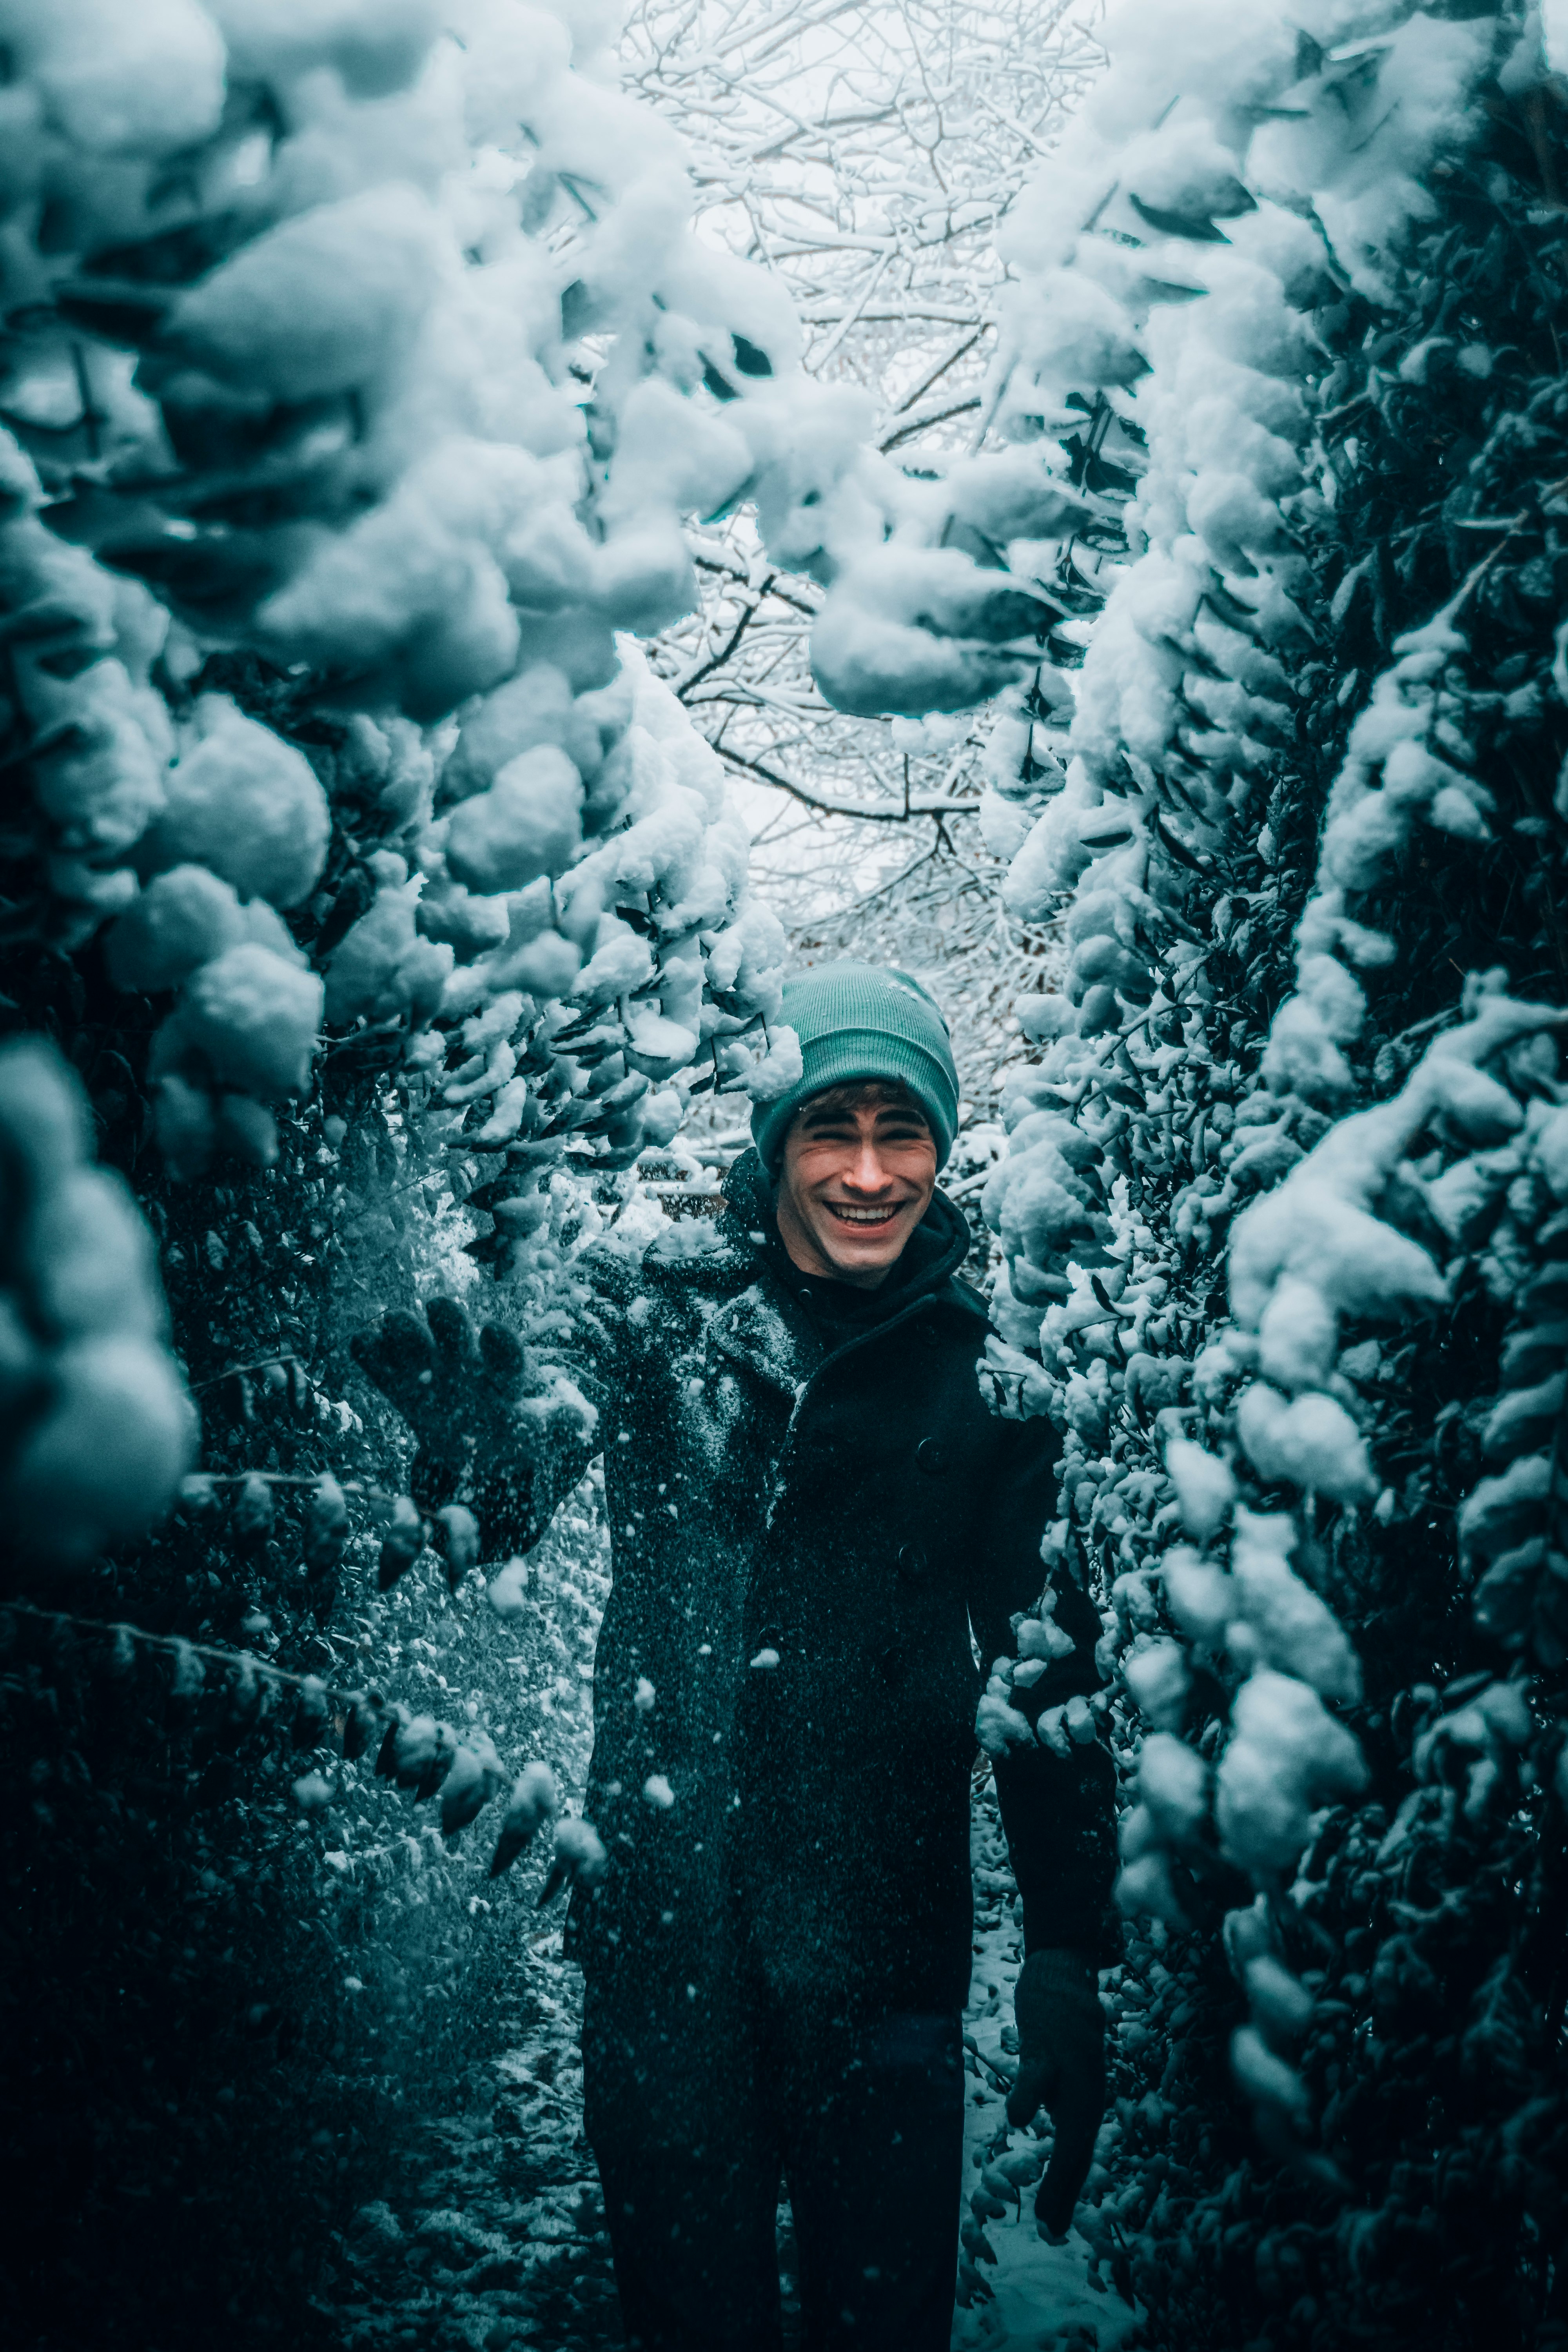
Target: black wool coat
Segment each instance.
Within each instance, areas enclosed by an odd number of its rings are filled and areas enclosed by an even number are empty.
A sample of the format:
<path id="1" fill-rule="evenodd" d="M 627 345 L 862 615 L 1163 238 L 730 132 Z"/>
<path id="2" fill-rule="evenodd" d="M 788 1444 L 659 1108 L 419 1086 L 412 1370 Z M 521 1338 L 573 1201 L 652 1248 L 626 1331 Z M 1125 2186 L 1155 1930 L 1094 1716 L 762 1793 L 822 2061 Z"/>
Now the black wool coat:
<path id="1" fill-rule="evenodd" d="M 1016 1648 L 1010 1618 L 1038 1601 L 1058 1439 L 1047 1423 L 1002 1421 L 987 1409 L 975 1372 L 987 1328 L 984 1301 L 955 1276 L 970 1247 L 963 1215 L 939 1192 L 868 1324 L 825 1326 L 780 1245 L 762 1166 L 751 1152 L 731 1171 L 721 1217 L 676 1223 L 640 1255 L 607 1241 L 589 1255 L 594 1288 L 558 1360 L 599 1414 L 592 1440 L 538 1462 L 521 1540 L 535 1539 L 592 1449 L 602 1447 L 614 1576 L 595 1662 L 595 1745 L 585 1809 L 607 1846 L 610 1869 L 597 1890 L 574 1896 L 568 1945 L 596 1979 L 628 1970 L 701 1990 L 743 1961 L 780 1991 L 849 2009 L 956 2010 L 966 2000 L 971 1963 L 969 1792 L 983 1667 Z M 1114 1868 L 1111 1762 L 1100 1747 L 1012 1749 L 994 1769 L 1029 1946 L 1097 1946 Z M 1061 1590 L 1055 1617 L 1076 1643 L 1018 1703 L 1029 1716 L 1096 1685 L 1097 1615 L 1082 1591 Z"/>

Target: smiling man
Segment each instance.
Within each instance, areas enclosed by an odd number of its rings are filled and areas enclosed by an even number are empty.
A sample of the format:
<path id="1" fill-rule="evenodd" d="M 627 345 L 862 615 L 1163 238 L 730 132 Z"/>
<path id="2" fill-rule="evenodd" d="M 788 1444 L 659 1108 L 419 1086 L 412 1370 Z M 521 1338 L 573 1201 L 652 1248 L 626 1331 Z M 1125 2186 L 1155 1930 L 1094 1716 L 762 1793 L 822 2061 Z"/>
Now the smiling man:
<path id="1" fill-rule="evenodd" d="M 917 1100 L 904 1087 L 874 1081 L 849 1081 L 810 1098 L 787 1129 L 784 1165 L 775 1209 L 781 1240 L 793 1263 L 807 1274 L 871 1290 L 882 1284 L 931 1204 L 938 1163 L 931 1129 Z"/>
<path id="2" fill-rule="evenodd" d="M 988 1412 L 976 1381 L 986 1309 L 958 1273 L 971 1248 L 965 1220 L 935 1187 L 955 1136 L 958 1084 L 945 1023 L 929 994 L 907 974 L 844 962 L 788 982 L 784 1010 L 803 1047 L 800 1081 L 752 1117 L 755 1148 L 732 1168 L 716 1224 L 678 1223 L 641 1255 L 601 1244 L 571 1345 L 544 1367 L 494 1325 L 478 1341 L 450 1300 L 386 1320 L 355 1352 L 418 1433 L 416 1496 L 427 1507 L 458 1497 L 479 1512 L 489 1552 L 534 1543 L 595 1450 L 602 1449 L 615 1576 L 595 1657 L 595 1743 L 586 1804 L 611 1855 L 605 1883 L 574 1897 L 569 1938 L 587 1974 L 584 2047 L 587 2131 L 600 2168 L 628 2343 L 647 2352 L 773 2352 L 782 2342 L 774 2213 L 786 2184 L 795 2229 L 805 2352 L 947 2352 L 961 2211 L 963 2075 L 960 2023 L 972 1965 L 968 1820 L 980 1660 L 1013 1654 L 1016 1622 L 1038 1608 L 1058 1441 L 1048 1423 L 1005 1423 Z M 1047 2107 L 1058 2128 L 1037 2214 L 1050 2234 L 1068 2226 L 1104 2103 L 1096 1952 L 1113 1867 L 1110 1757 L 1091 1745 L 1015 1748 L 994 1768 L 1025 1919 L 1015 2121 Z M 1097 1616 L 1070 1584 L 1055 1594 L 1049 1664 L 1016 1702 L 1028 1717 L 1096 1685 Z M 593 1433 L 538 1393 L 564 1370 L 598 1415 Z"/>

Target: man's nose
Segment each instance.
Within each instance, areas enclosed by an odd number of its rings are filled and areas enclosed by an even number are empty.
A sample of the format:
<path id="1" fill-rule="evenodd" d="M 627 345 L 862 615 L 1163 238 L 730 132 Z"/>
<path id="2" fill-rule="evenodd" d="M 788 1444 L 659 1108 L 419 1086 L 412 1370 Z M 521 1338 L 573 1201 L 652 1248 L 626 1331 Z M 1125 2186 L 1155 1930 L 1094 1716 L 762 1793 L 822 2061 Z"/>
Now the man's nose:
<path id="1" fill-rule="evenodd" d="M 846 1172 L 845 1181 L 858 1190 L 873 1192 L 882 1190 L 888 1181 L 888 1176 L 874 1141 L 863 1139 L 849 1168 Z"/>

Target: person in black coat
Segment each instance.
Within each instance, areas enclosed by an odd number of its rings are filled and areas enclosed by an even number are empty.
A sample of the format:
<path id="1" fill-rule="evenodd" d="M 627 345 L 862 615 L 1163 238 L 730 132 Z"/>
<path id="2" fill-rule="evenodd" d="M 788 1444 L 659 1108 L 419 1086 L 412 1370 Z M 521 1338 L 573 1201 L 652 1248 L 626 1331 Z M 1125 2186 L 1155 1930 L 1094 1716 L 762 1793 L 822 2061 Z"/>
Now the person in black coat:
<path id="1" fill-rule="evenodd" d="M 1059 1444 L 1048 1423 L 995 1417 L 979 1388 L 986 1308 L 958 1274 L 971 1245 L 963 1215 L 934 1187 L 956 1126 L 957 1080 L 941 1013 L 907 976 L 839 964 L 788 982 L 784 1008 L 803 1047 L 799 1079 L 752 1118 L 758 1146 L 730 1171 L 719 1219 L 675 1223 L 641 1254 L 607 1239 L 589 1253 L 571 1336 L 530 1383 L 513 1337 L 434 1298 L 426 1320 L 394 1313 L 355 1351 L 420 1437 L 416 1496 L 428 1509 L 456 1497 L 478 1510 L 489 1552 L 533 1544 L 595 1453 L 603 1453 L 614 1580 L 595 1661 L 595 1739 L 585 1806 L 610 1855 L 603 1883 L 574 1896 L 567 1947 L 585 1969 L 585 2126 L 599 2165 L 627 2341 L 650 2352 L 767 2352 L 781 2342 L 774 2220 L 782 2179 L 795 2218 L 805 2346 L 947 2352 L 963 2171 L 962 2014 L 970 1976 L 969 1795 L 982 1663 L 1013 1655 L 1021 1618 L 1050 1625 L 1048 1664 L 1011 1702 L 1026 1721 L 1097 1685 L 1095 1610 L 1070 1582 L 1043 1604 L 1041 1551 Z M 994 1759 L 996 1786 L 1025 1917 L 1013 2121 L 1049 2106 L 1058 2129 L 1037 2211 L 1047 2235 L 1065 2231 L 1088 2167 L 1105 2095 L 1096 1958 L 1114 1865 L 1111 1762 L 1097 1741 L 1060 1754 L 1030 1740 Z"/>

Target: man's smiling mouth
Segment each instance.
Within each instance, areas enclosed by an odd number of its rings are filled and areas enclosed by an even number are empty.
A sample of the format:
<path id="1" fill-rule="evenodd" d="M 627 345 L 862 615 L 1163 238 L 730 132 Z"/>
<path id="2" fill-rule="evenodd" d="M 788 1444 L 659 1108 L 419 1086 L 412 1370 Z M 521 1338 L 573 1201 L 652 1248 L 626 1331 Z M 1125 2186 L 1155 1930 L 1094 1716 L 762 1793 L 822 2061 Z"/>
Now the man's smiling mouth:
<path id="1" fill-rule="evenodd" d="M 870 1207 L 859 1207 L 830 1202 L 823 1203 L 838 1221 L 862 1228 L 878 1228 L 892 1223 L 901 1204 L 895 1203 Z"/>

